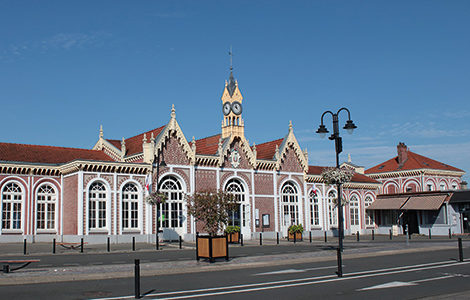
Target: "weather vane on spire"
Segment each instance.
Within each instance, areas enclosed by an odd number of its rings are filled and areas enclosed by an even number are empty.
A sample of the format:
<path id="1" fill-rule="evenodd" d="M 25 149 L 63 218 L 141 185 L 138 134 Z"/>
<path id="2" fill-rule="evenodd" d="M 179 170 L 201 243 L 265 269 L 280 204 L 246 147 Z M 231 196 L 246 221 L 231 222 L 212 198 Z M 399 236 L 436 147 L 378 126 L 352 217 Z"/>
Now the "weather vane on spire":
<path id="1" fill-rule="evenodd" d="M 231 72 L 233 70 L 233 66 L 232 61 L 233 63 L 233 57 L 232 46 L 230 46 L 230 49 L 228 53 L 230 57 L 230 68 Z"/>

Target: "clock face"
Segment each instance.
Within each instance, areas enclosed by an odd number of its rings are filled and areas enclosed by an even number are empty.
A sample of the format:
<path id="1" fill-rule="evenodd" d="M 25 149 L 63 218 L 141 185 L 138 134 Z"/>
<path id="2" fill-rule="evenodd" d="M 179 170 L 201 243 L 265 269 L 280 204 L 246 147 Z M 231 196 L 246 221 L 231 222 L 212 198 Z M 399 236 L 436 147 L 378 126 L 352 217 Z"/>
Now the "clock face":
<path id="1" fill-rule="evenodd" d="M 240 102 L 236 101 L 232 103 L 232 110 L 236 115 L 240 115 L 242 112 L 242 106 Z"/>
<path id="2" fill-rule="evenodd" d="M 230 113 L 231 109 L 231 104 L 228 102 L 226 102 L 223 106 L 223 111 L 224 115 L 228 115 Z"/>

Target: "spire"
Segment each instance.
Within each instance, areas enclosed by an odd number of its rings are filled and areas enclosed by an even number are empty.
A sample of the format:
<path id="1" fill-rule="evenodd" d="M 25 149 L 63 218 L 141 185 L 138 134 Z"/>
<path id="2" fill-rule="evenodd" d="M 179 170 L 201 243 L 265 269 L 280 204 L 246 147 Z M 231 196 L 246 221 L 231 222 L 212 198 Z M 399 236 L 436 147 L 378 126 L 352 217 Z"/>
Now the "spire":
<path id="1" fill-rule="evenodd" d="M 293 127 L 291 119 L 289 122 L 289 132 L 292 132 L 293 131 Z"/>
<path id="2" fill-rule="evenodd" d="M 103 127 L 104 126 L 100 125 L 99 136 L 100 139 L 103 138 L 104 134 L 103 136 Z"/>
<path id="3" fill-rule="evenodd" d="M 351 154 L 349 152 L 348 155 L 348 163 L 351 163 L 352 162 L 351 158 Z"/>
<path id="4" fill-rule="evenodd" d="M 171 114 L 171 118 L 174 119 L 175 119 L 176 116 L 174 104 L 172 104 Z"/>
<path id="5" fill-rule="evenodd" d="M 143 143 L 147 143 L 147 136 L 145 132 L 143 138 Z"/>
<path id="6" fill-rule="evenodd" d="M 151 132 L 151 136 L 150 140 L 153 145 L 155 143 L 155 139 L 154 134 L 155 133 Z"/>
<path id="7" fill-rule="evenodd" d="M 195 152 L 196 154 L 196 143 L 194 135 L 192 138 L 191 148 L 194 154 Z"/>
<path id="8" fill-rule="evenodd" d="M 227 88 L 230 95 L 232 97 L 237 85 L 235 78 L 234 80 L 233 71 L 233 57 L 232 46 L 230 46 L 229 54 L 230 58 L 230 74 L 229 79 L 227 84 Z"/>

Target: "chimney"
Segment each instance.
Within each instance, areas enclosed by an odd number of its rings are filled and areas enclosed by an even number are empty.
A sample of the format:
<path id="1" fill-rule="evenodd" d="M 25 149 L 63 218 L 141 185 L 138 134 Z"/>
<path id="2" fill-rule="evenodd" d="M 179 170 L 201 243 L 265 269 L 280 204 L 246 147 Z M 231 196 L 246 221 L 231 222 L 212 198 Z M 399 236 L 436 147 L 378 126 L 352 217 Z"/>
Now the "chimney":
<path id="1" fill-rule="evenodd" d="M 464 190 L 468 189 L 468 183 L 465 181 L 463 181 L 459 184 L 461 184 L 461 189 Z"/>
<path id="2" fill-rule="evenodd" d="M 400 142 L 397 146 L 398 160 L 399 168 L 403 167 L 404 164 L 407 160 L 408 159 L 407 154 L 408 150 L 406 145 L 404 143 Z"/>

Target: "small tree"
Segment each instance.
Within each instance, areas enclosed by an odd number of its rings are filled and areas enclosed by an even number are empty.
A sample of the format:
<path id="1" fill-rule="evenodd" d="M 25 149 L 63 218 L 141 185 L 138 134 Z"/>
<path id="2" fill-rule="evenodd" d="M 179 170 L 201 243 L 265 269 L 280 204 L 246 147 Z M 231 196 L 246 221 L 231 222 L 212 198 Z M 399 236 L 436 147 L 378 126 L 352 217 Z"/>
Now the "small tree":
<path id="1" fill-rule="evenodd" d="M 224 226 L 228 224 L 229 218 L 228 212 L 235 209 L 236 205 L 233 194 L 225 192 L 206 190 L 207 191 L 195 192 L 192 196 L 188 196 L 188 213 L 193 216 L 194 216 L 197 221 L 202 221 L 204 224 L 204 229 L 209 235 L 213 236 L 222 230 Z"/>

